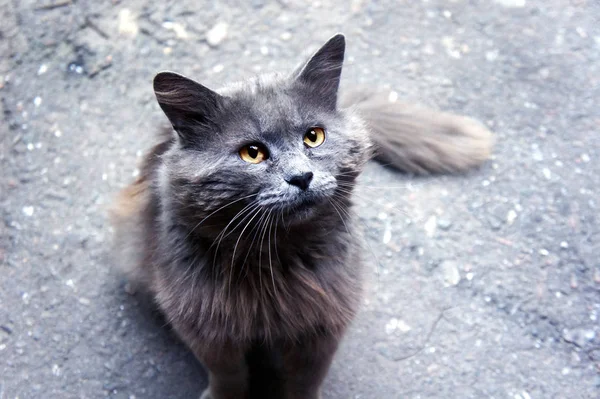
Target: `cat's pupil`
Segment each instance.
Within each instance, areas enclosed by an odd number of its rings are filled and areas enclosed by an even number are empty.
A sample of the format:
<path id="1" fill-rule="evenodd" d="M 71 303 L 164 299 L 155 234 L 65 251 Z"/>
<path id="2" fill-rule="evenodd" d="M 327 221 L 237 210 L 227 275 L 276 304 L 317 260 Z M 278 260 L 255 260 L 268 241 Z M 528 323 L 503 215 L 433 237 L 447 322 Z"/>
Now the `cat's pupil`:
<path id="1" fill-rule="evenodd" d="M 307 137 L 310 141 L 315 142 L 317 141 L 317 135 L 315 131 L 314 130 L 310 130 L 307 135 Z"/>
<path id="2" fill-rule="evenodd" d="M 259 150 L 257 146 L 249 146 L 248 149 L 248 154 L 251 158 L 255 158 L 258 156 Z"/>

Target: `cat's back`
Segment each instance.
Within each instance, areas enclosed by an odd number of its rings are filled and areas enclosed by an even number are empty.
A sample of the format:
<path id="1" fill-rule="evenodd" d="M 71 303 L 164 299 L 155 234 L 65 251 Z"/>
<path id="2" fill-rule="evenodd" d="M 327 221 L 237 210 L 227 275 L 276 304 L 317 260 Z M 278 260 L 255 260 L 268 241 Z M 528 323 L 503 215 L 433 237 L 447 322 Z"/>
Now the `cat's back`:
<path id="1" fill-rule="evenodd" d="M 149 290 L 153 276 L 152 263 L 149 258 L 157 238 L 154 224 L 158 213 L 159 202 L 152 190 L 153 181 L 160 163 L 160 157 L 173 145 L 170 133 L 165 129 L 160 136 L 163 140 L 152 148 L 144 158 L 139 177 L 132 183 L 121 190 L 114 201 L 109 211 L 110 222 L 114 230 L 113 239 L 114 257 L 120 270 L 126 273 L 129 279 L 136 287 Z"/>

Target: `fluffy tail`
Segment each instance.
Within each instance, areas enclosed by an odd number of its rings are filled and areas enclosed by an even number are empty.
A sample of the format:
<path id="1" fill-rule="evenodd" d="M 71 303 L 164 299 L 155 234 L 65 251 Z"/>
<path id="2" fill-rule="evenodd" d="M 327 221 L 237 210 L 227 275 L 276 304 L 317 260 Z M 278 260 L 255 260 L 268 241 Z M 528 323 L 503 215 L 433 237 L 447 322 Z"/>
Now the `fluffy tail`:
<path id="1" fill-rule="evenodd" d="M 367 123 L 371 133 L 371 138 L 375 145 L 375 159 L 406 172 L 418 174 L 461 172 L 479 165 L 489 158 L 494 140 L 491 132 L 479 123 L 466 117 L 445 113 L 398 102 L 387 92 L 377 92 L 367 89 L 355 89 L 342 94 L 341 107 L 354 107 Z"/>

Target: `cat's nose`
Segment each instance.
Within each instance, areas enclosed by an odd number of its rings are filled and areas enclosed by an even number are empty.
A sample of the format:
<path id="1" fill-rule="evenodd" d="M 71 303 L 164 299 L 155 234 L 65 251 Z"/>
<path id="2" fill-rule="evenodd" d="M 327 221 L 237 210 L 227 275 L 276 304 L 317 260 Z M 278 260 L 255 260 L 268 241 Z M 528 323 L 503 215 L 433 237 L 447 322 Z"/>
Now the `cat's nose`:
<path id="1" fill-rule="evenodd" d="M 302 190 L 304 191 L 308 188 L 313 177 L 313 173 L 311 172 L 306 172 L 304 173 L 298 174 L 286 179 L 287 182 L 291 185 L 297 186 L 298 187 Z"/>

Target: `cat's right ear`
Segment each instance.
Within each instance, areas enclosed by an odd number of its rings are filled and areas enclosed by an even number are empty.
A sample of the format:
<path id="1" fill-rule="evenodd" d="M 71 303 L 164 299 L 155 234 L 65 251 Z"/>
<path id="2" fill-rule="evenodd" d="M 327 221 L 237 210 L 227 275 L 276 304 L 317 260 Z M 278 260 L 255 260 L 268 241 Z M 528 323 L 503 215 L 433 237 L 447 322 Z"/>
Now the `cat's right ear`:
<path id="1" fill-rule="evenodd" d="M 170 121 L 174 129 L 182 139 L 196 141 L 199 129 L 204 128 L 215 129 L 217 126 L 216 119 L 223 107 L 223 96 L 186 77 L 172 72 L 160 72 L 154 79 L 153 84 L 156 97 L 161 108 Z"/>

